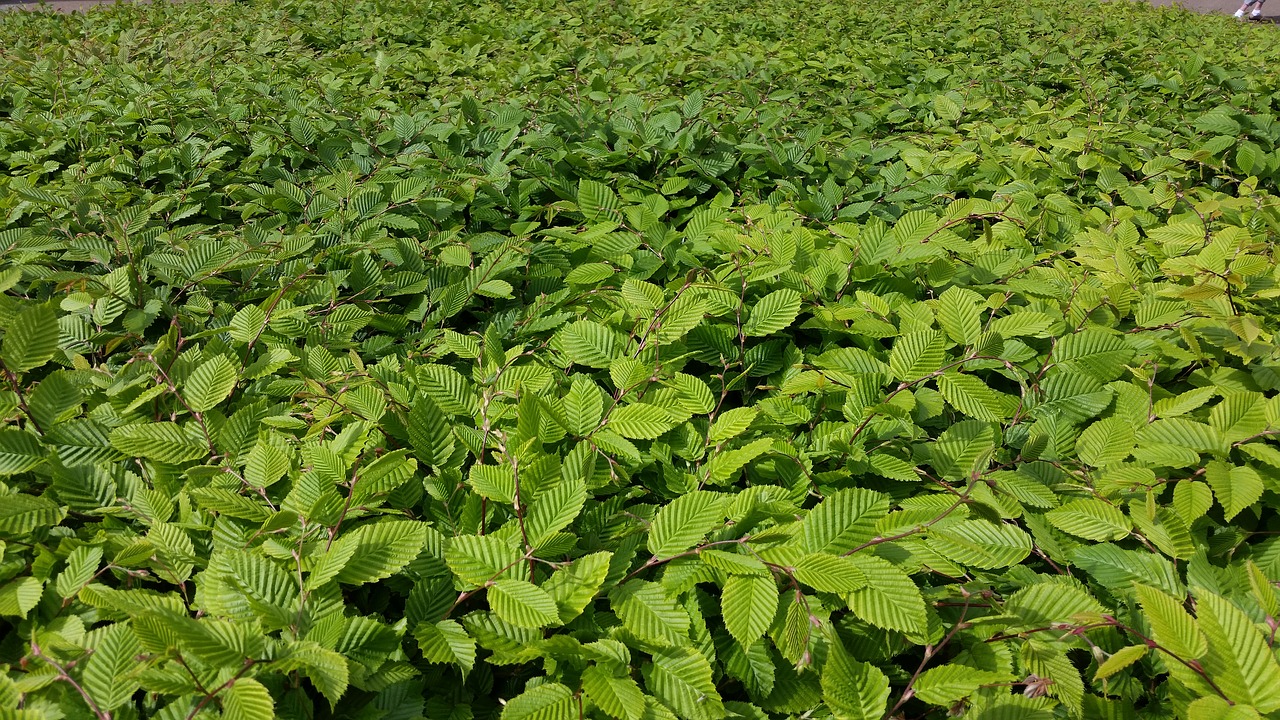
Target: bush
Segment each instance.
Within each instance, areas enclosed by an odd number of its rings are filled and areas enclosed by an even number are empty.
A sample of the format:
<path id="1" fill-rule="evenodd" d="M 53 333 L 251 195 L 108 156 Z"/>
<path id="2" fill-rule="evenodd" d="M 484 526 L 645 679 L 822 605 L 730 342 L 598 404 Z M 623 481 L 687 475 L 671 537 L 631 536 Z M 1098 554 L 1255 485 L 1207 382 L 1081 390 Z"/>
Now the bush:
<path id="1" fill-rule="evenodd" d="M 434 720 L 709 720 L 935 718 L 1247 718 L 1280 713 L 1279 621 L 1280 356 L 1277 352 L 1277 51 L 1270 32 L 1141 4 L 1037 1 L 935 4 L 626 0 L 605 3 L 288 0 L 119 6 L 72 17 L 8 12 L 0 20 L 0 353 L 6 385 L 0 408 L 0 716 L 20 718 L 430 718 Z"/>

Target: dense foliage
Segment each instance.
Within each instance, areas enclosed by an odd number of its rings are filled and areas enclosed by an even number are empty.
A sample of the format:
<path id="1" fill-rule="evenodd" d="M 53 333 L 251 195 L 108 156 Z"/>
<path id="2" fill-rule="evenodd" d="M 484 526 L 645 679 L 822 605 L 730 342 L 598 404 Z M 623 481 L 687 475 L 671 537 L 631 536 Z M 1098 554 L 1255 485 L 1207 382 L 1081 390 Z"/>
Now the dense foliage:
<path id="1" fill-rule="evenodd" d="M 126 6 L 73 17 L 8 12 L 0 23 L 0 582 L 0 718 L 429 718 L 433 720 L 765 720 L 769 718 L 1249 718 L 1279 715 L 1280 400 L 1277 49 L 1270 31 L 1138 4 L 1031 0 L 921 4 L 800 0 L 476 1 L 254 0 L 247 3 Z"/>

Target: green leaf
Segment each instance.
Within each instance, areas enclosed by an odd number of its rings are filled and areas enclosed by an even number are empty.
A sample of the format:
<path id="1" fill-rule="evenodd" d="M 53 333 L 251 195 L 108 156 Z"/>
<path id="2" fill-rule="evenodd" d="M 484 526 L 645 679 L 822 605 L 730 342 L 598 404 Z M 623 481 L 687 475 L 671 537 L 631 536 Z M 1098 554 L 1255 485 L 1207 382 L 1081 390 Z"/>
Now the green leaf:
<path id="1" fill-rule="evenodd" d="M 894 343 L 889 359 L 890 368 L 897 379 L 904 382 L 914 381 L 939 370 L 942 366 L 945 358 L 943 335 L 933 331 L 923 331 L 901 335 Z"/>
<path id="2" fill-rule="evenodd" d="M 1082 372 L 1104 382 L 1116 379 L 1124 370 L 1124 365 L 1134 356 L 1134 351 L 1121 336 L 1098 329 L 1089 328 L 1063 337 L 1054 348 L 1053 358 L 1062 370 Z"/>
<path id="3" fill-rule="evenodd" d="M 914 687 L 916 697 L 925 702 L 942 706 L 951 706 L 977 692 L 982 686 L 1007 683 L 1013 678 L 1007 673 L 981 669 L 953 663 L 949 663 L 928 669 L 919 676 Z"/>
<path id="4" fill-rule="evenodd" d="M 964 520 L 929 531 L 928 546 L 956 563 L 981 568 L 1000 568 L 1018 564 L 1030 554 L 1032 549 L 1032 539 L 1016 525 L 975 520 Z"/>
<path id="5" fill-rule="evenodd" d="M 93 654 L 89 658 L 84 670 L 83 681 L 84 688 L 102 711 L 111 711 L 121 707 L 128 702 L 140 684 L 131 674 L 139 667 L 135 657 L 143 651 L 136 636 L 127 623 L 115 623 L 96 632 Z"/>
<path id="6" fill-rule="evenodd" d="M 516 626 L 536 629 L 559 623 L 559 615 L 556 603 L 547 592 L 529 582 L 502 578 L 488 588 L 488 597 L 490 605 L 499 617 Z"/>
<path id="7" fill-rule="evenodd" d="M 0 532 L 6 536 L 24 536 L 40 528 L 59 524 L 66 514 L 66 510 L 47 498 L 21 494 L 0 496 Z"/>
<path id="8" fill-rule="evenodd" d="M 838 644 L 832 644 L 821 675 L 822 697 L 835 720 L 880 720 L 886 713 L 890 689 L 888 679 L 883 672 L 869 663 L 853 660 Z"/>
<path id="9" fill-rule="evenodd" d="M 876 523 L 888 514 L 889 505 L 887 497 L 880 493 L 860 488 L 854 488 L 830 494 L 806 515 L 803 525 L 805 550 L 812 553 L 842 554 L 850 551 L 874 536 Z"/>
<path id="10" fill-rule="evenodd" d="M 865 586 L 849 594 L 848 599 L 849 608 L 860 618 L 880 628 L 918 634 L 924 632 L 927 620 L 926 608 L 920 590 L 905 572 L 884 559 L 867 554 L 856 554 L 849 557 L 866 579 Z"/>
<path id="11" fill-rule="evenodd" d="M 65 373 L 57 372 L 47 376 L 30 395 L 27 401 L 31 415 L 42 430 L 47 433 L 51 429 L 71 411 L 79 407 L 82 399 L 80 390 L 68 379 Z"/>
<path id="12" fill-rule="evenodd" d="M 206 360 L 193 371 L 184 386 L 183 393 L 185 401 L 193 412 L 205 412 L 215 407 L 228 397 L 235 388 L 237 380 L 236 368 L 223 356 L 219 355 Z"/>
<path id="13" fill-rule="evenodd" d="M 758 414 L 758 409 L 753 407 L 747 408 L 734 408 L 726 411 L 717 418 L 710 428 L 707 435 L 707 441 L 709 445 L 718 445 L 744 432 Z"/>
<path id="14" fill-rule="evenodd" d="M 1270 713 L 1280 708 L 1280 666 L 1265 636 L 1244 613 L 1227 600 L 1211 593 L 1205 593 L 1198 598 L 1199 624 L 1209 642 L 1209 652 L 1203 663 L 1206 672 L 1233 701 L 1254 706 L 1260 713 Z"/>
<path id="15" fill-rule="evenodd" d="M 661 585 L 640 580 L 632 580 L 614 588 L 608 595 L 613 610 L 623 622 L 624 627 L 643 640 L 660 645 L 682 645 L 691 642 L 688 636 L 690 617 L 667 593 Z"/>
<path id="16" fill-rule="evenodd" d="M 644 675 L 647 688 L 683 720 L 722 720 L 727 714 L 713 678 L 712 669 L 706 658 L 694 647 L 672 647 L 654 651 L 652 664 L 645 666 Z"/>
<path id="17" fill-rule="evenodd" d="M 1014 618 L 1013 629 L 1031 629 L 1048 626 L 1054 623 L 1070 623 L 1078 616 L 1089 616 L 1104 613 L 1105 609 L 1100 603 L 1077 585 L 1058 582 L 1040 582 L 1019 590 L 1009 597 L 1005 606 L 1005 613 Z"/>
<path id="18" fill-rule="evenodd" d="M 625 438 L 634 439 L 655 439 L 680 423 L 680 419 L 667 411 L 654 405 L 644 404 L 632 404 L 617 408 L 610 413 L 606 427 Z"/>
<path id="19" fill-rule="evenodd" d="M 725 496 L 707 491 L 694 491 L 681 496 L 661 508 L 652 522 L 648 538 L 648 549 L 656 557 L 668 557 L 687 550 L 695 545 L 709 532 L 724 523 Z"/>
<path id="20" fill-rule="evenodd" d="M 1102 586 L 1112 588 L 1117 591 L 1127 590 L 1133 582 L 1138 582 L 1157 587 L 1170 594 L 1182 594 L 1183 590 L 1179 572 L 1172 562 L 1157 554 L 1124 549 L 1110 543 L 1080 547 L 1073 555 L 1074 563 L 1093 576 Z"/>
<path id="21" fill-rule="evenodd" d="M 5 333 L 0 343 L 0 359 L 9 372 L 20 374 L 39 367 L 52 359 L 57 350 L 60 331 L 57 319 L 52 309 L 44 305 L 25 307 L 6 324 Z"/>
<path id="22" fill-rule="evenodd" d="M 846 594 L 865 587 L 868 580 L 851 557 L 838 557 L 822 553 L 812 553 L 805 556 L 795 564 L 794 573 L 796 579 L 819 591 Z"/>
<path id="23" fill-rule="evenodd" d="M 501 720 L 578 720 L 578 705 L 572 691 L 560 683 L 548 682 L 529 689 L 508 701 L 501 712 Z"/>
<path id="24" fill-rule="evenodd" d="M 998 422 L 1005 420 L 1011 416 L 1018 405 L 1016 398 L 994 391 L 981 380 L 971 375 L 952 372 L 937 377 L 938 390 L 946 401 L 962 413 L 978 420 Z"/>
<path id="25" fill-rule="evenodd" d="M 339 583 L 357 585 L 373 582 L 393 575 L 415 558 L 423 548 L 427 528 L 418 523 L 406 520 L 390 520 L 364 525 L 342 536 L 334 545 L 354 546 L 354 553 L 335 576 Z"/>
<path id="26" fill-rule="evenodd" d="M 566 326 L 554 337 L 553 346 L 565 355 L 572 362 L 592 368 L 607 368 L 622 351 L 623 341 L 614 331 L 600 324 L 583 320 Z"/>
<path id="27" fill-rule="evenodd" d="M 448 420 L 444 414 L 430 397 L 423 395 L 416 399 L 408 416 L 406 426 L 410 442 L 418 459 L 427 466 L 440 465 L 446 463 L 452 451 L 454 444 Z"/>
<path id="28" fill-rule="evenodd" d="M 45 461 L 46 453 L 38 438 L 30 433 L 11 427 L 0 429 L 0 476 L 12 475 L 29 471 L 35 468 Z"/>
<path id="29" fill-rule="evenodd" d="M 952 285 L 937 298 L 937 318 L 940 326 L 953 341 L 965 345 L 972 344 L 982 332 L 981 315 L 978 306 L 985 301 L 980 294 Z"/>
<path id="30" fill-rule="evenodd" d="M 564 397 L 564 414 L 570 425 L 567 429 L 571 432 L 580 436 L 590 434 L 599 424 L 603 411 L 603 398 L 598 387 L 586 377 L 580 375 L 574 377 L 570 390 Z"/>
<path id="31" fill-rule="evenodd" d="M 777 588 L 772 576 L 752 575 L 734 575 L 725 582 L 721 599 L 722 613 L 726 629 L 743 646 L 749 646 L 759 639 L 771 625 L 778 606 L 779 596 Z"/>
<path id="32" fill-rule="evenodd" d="M 456 621 L 446 619 L 434 624 L 423 623 L 418 626 L 414 634 L 425 660 L 432 663 L 456 664 L 461 668 L 464 678 L 473 669 L 476 658 L 476 643 Z"/>
<path id="33" fill-rule="evenodd" d="M 795 320 L 799 313 L 802 297 L 799 293 L 789 289 L 778 289 L 759 299 L 752 307 L 743 328 L 744 334 L 749 337 L 757 337 L 769 335 L 789 327 Z"/>
<path id="34" fill-rule="evenodd" d="M 243 677 L 238 679 L 219 696 L 223 709 L 223 717 L 227 720 L 270 720 L 275 717 L 275 705 L 270 693 L 258 680 Z"/>
<path id="35" fill-rule="evenodd" d="M 541 587 L 551 596 L 556 605 L 560 622 L 568 623 L 582 613 L 599 592 L 608 573 L 611 552 L 598 552 L 577 559 L 567 567 L 562 567 L 554 572 Z"/>
<path id="36" fill-rule="evenodd" d="M 553 538 L 555 534 L 569 526 L 581 512 L 587 497 L 587 489 L 581 479 L 565 479 L 553 486 L 539 493 L 531 503 L 525 519 L 526 531 L 533 546 L 541 547 Z"/>
<path id="37" fill-rule="evenodd" d="M 590 223 L 620 222 L 622 218 L 619 208 L 619 200 L 617 196 L 606 184 L 584 178 L 579 181 L 577 192 L 577 203 L 579 209 Z"/>
<path id="38" fill-rule="evenodd" d="M 14 579 L 0 586 L 0 616 L 14 616 L 26 618 L 28 613 L 38 605 L 45 586 L 39 579 L 29 576 Z"/>
<path id="39" fill-rule="evenodd" d="M 1135 440 L 1135 435 L 1131 427 L 1119 418 L 1112 417 L 1095 422 L 1082 432 L 1076 444 L 1076 450 L 1082 462 L 1095 467 L 1104 467 L 1125 460 L 1132 451 Z"/>
<path id="40" fill-rule="evenodd" d="M 1048 512 L 1045 517 L 1059 530 L 1090 540 L 1100 541 L 1121 539 L 1130 533 L 1130 523 L 1120 510 L 1107 502 L 1093 498 L 1083 498 L 1063 505 Z"/>
<path id="41" fill-rule="evenodd" d="M 1123 648 L 1113 653 L 1103 662 L 1099 666 L 1095 674 L 1095 680 L 1104 680 L 1129 667 L 1145 657 L 1150 648 L 1145 645 L 1137 645 Z"/>
<path id="42" fill-rule="evenodd" d="M 1242 510 L 1258 501 L 1264 490 L 1262 478 L 1250 466 L 1233 466 L 1227 463 L 1215 460 L 1208 463 L 1205 467 L 1205 480 L 1212 490 L 1223 510 L 1225 518 L 1229 521 L 1239 514 Z"/>
<path id="43" fill-rule="evenodd" d="M 71 598 L 92 579 L 98 570 L 103 554 L 102 548 L 97 546 L 81 546 L 72 551 L 68 557 L 66 567 L 58 576 L 55 588 L 62 598 Z"/>
<path id="44" fill-rule="evenodd" d="M 117 428 L 110 433 L 110 442 L 114 448 L 127 456 L 146 458 L 169 464 L 178 464 L 208 457 L 210 453 L 209 447 L 198 435 L 194 435 L 175 423 L 167 422 L 129 425 Z"/>
<path id="45" fill-rule="evenodd" d="M 645 711 L 645 702 L 644 695 L 635 681 L 629 676 L 620 677 L 612 674 L 597 665 L 593 665 L 585 670 L 582 675 L 582 686 L 588 697 L 607 714 L 619 720 L 641 720 Z"/>

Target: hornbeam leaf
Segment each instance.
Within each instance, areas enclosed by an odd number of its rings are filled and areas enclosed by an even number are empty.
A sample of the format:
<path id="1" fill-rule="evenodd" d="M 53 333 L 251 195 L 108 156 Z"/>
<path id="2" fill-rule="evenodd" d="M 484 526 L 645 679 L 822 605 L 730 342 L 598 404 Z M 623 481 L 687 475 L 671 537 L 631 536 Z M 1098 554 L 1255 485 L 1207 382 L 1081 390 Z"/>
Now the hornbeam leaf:
<path id="1" fill-rule="evenodd" d="M 915 696 L 924 701 L 936 705 L 951 706 L 976 692 L 980 687 L 1010 682 L 1012 678 L 1008 673 L 981 669 L 952 663 L 928 669 L 920 675 L 915 685 Z"/>
<path id="2" fill-rule="evenodd" d="M 1215 460 L 1208 463 L 1205 468 L 1205 480 L 1212 490 L 1222 508 L 1225 517 L 1229 522 L 1245 508 L 1258 501 L 1264 490 L 1263 480 L 1254 469 L 1248 466 L 1234 466 L 1222 461 Z"/>
<path id="3" fill-rule="evenodd" d="M 633 404 L 616 408 L 609 416 L 605 427 L 627 439 L 654 439 L 670 430 L 680 423 L 680 418 L 655 405 L 643 404 Z"/>
<path id="4" fill-rule="evenodd" d="M 535 686 L 506 702 L 501 714 L 501 720 L 578 720 L 578 705 L 573 693 L 568 687 L 558 683 L 550 682 Z"/>
<path id="5" fill-rule="evenodd" d="M 1083 498 L 1063 505 L 1048 512 L 1046 516 L 1051 523 L 1060 530 L 1089 540 L 1101 541 L 1120 539 L 1129 534 L 1131 525 L 1119 509 L 1105 501 L 1093 498 Z"/>
<path id="6" fill-rule="evenodd" d="M 0 359 L 11 373 L 20 374 L 39 367 L 52 359 L 57 350 L 60 332 L 57 319 L 52 309 L 45 305 L 25 307 L 6 324 L 5 333 L 0 342 Z"/>
<path id="7" fill-rule="evenodd" d="M 743 646 L 749 646 L 759 639 L 771 625 L 778 606 L 779 594 L 772 576 L 754 575 L 733 575 L 725 583 L 721 600 L 723 617 L 726 629 Z"/>
<path id="8" fill-rule="evenodd" d="M 206 457 L 210 454 L 209 447 L 202 439 L 174 423 L 167 422 L 128 425 L 114 429 L 110 435 L 110 442 L 115 449 L 127 456 L 146 458 L 169 464 L 178 464 Z"/>
<path id="9" fill-rule="evenodd" d="M 490 606 L 499 617 L 519 627 L 534 628 L 542 628 L 560 622 L 556 603 L 546 591 L 526 581 L 507 579 L 502 579 L 489 586 L 488 595 Z"/>
<path id="10" fill-rule="evenodd" d="M 434 624 L 421 623 L 414 632 L 414 636 L 417 641 L 425 659 L 429 662 L 456 664 L 460 667 L 465 677 L 473 669 L 476 658 L 476 642 L 456 621 L 446 619 Z"/>
<path id="11" fill-rule="evenodd" d="M 1102 680 L 1110 677 L 1134 664 L 1146 656 L 1150 648 L 1145 645 L 1135 645 L 1126 647 L 1116 651 L 1105 661 L 1100 664 L 1095 674 L 1095 680 Z"/>
<path id="12" fill-rule="evenodd" d="M 1270 713 L 1280 708 L 1280 665 L 1264 634 L 1247 615 L 1229 601 L 1212 593 L 1203 593 L 1198 599 L 1199 624 L 1209 641 L 1209 651 L 1203 663 L 1207 675 L 1215 681 L 1232 700 L 1254 706 L 1260 713 Z"/>
<path id="13" fill-rule="evenodd" d="M 229 396 L 235 387 L 237 380 L 236 370 L 224 356 L 219 355 L 206 360 L 191 373 L 183 388 L 183 396 L 187 404 L 193 412 L 204 412 L 215 407 Z"/>
<path id="14" fill-rule="evenodd" d="M 690 640 L 688 633 L 691 621 L 687 612 L 680 608 L 661 585 L 640 580 L 632 580 L 614 588 L 609 594 L 610 606 L 622 621 L 624 627 L 645 641 L 661 645 L 675 645 L 688 644 Z"/>
<path id="15" fill-rule="evenodd" d="M 35 468 L 46 460 L 46 452 L 38 438 L 32 433 L 10 427 L 0 429 L 0 476 L 12 475 L 29 471 Z"/>
<path id="16" fill-rule="evenodd" d="M 653 663 L 644 667 L 645 685 L 656 697 L 673 710 L 684 720 L 722 720 L 727 714 L 722 699 L 714 681 L 712 668 L 704 655 L 693 647 L 673 647 L 658 650 L 653 653 Z"/>
<path id="17" fill-rule="evenodd" d="M 637 683 L 630 677 L 613 675 L 596 664 L 583 671 L 582 680 L 583 688 L 589 698 L 607 714 L 619 720 L 640 720 L 644 715 L 646 706 L 644 696 Z"/>
<path id="18" fill-rule="evenodd" d="M 391 520 L 361 526 L 340 538 L 335 544 L 354 545 L 355 549 L 351 557 L 338 572 L 335 577 L 339 583 L 354 585 L 369 583 L 393 575 L 415 558 L 422 551 L 426 535 L 426 527 L 413 521 L 401 520 Z"/>
<path id="19" fill-rule="evenodd" d="M 799 313 L 802 297 L 799 293 L 789 289 L 779 289 L 763 297 L 754 304 L 743 327 L 743 331 L 747 337 L 765 336 L 783 330 L 792 324 Z"/>
<path id="20" fill-rule="evenodd" d="M 886 714 L 890 690 L 888 678 L 877 668 L 869 663 L 856 661 L 837 643 L 832 643 L 821 677 L 823 698 L 833 717 L 839 720 L 879 720 Z"/>
<path id="21" fill-rule="evenodd" d="M 880 493 L 860 488 L 854 488 L 830 494 L 809 512 L 804 521 L 804 548 L 810 552 L 838 555 L 849 551 L 875 536 L 875 524 L 888 513 L 889 505 L 888 497 Z"/>
<path id="22" fill-rule="evenodd" d="M 924 632 L 927 620 L 926 608 L 920 589 L 903 571 L 884 559 L 863 553 L 859 553 L 849 557 L 866 579 L 866 585 L 848 595 L 849 608 L 860 618 L 880 628 L 918 634 Z"/>
<path id="23" fill-rule="evenodd" d="M 694 491 L 681 496 L 661 508 L 654 519 L 649 532 L 648 549 L 656 557 L 667 557 L 684 551 L 695 545 L 709 532 L 724 523 L 726 498 L 722 495 L 706 491 Z"/>
<path id="24" fill-rule="evenodd" d="M 223 711 L 222 717 L 228 720 L 270 720 L 275 718 L 274 702 L 269 691 L 254 678 L 238 678 L 221 695 Z"/>
<path id="25" fill-rule="evenodd" d="M 139 686 L 139 682 L 133 676 L 138 667 L 135 657 L 143 650 L 131 627 L 126 623 L 115 623 L 96 632 L 96 641 L 84 671 L 83 680 L 85 689 L 102 711 L 112 711 L 122 706 L 128 701 Z"/>
<path id="26" fill-rule="evenodd" d="M 1032 540 L 1026 533 L 1015 525 L 1004 523 L 995 523 L 979 520 L 963 520 L 931 530 L 927 543 L 929 547 L 956 563 L 981 568 L 1000 568 L 1018 564 L 1032 552 Z"/>

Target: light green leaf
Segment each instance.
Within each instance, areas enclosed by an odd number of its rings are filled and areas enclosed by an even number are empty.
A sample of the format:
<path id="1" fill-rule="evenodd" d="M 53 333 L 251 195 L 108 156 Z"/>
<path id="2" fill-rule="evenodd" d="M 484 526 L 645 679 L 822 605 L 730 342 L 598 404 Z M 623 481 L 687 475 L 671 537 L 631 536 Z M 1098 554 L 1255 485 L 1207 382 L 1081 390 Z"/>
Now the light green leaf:
<path id="1" fill-rule="evenodd" d="M 183 395 L 187 404 L 193 412 L 205 412 L 215 407 L 229 396 L 236 386 L 237 378 L 236 370 L 224 356 L 217 355 L 204 362 L 193 371 L 184 386 Z"/>
<path id="2" fill-rule="evenodd" d="M 724 509 L 726 498 L 721 494 L 705 491 L 694 491 L 681 496 L 661 508 L 655 517 L 650 529 L 648 540 L 648 549 L 656 557 L 667 557 L 687 550 L 695 545 L 709 532 L 722 524 L 725 518 Z"/>
<path id="3" fill-rule="evenodd" d="M 1076 536 L 1095 541 L 1115 540 L 1125 537 L 1130 531 L 1130 523 L 1120 510 L 1107 502 L 1093 498 L 1083 498 L 1063 505 L 1048 512 L 1045 517 L 1058 529 Z"/>
<path id="4" fill-rule="evenodd" d="M 932 530 L 929 535 L 928 546 L 956 563 L 979 568 L 1000 568 L 1018 564 L 1030 554 L 1032 549 L 1031 537 L 1015 525 L 1004 523 L 995 523 L 979 520 L 963 520 Z"/>
<path id="5" fill-rule="evenodd" d="M 673 710 L 684 720 L 720 720 L 727 715 L 712 675 L 712 669 L 706 658 L 694 647 L 674 647 L 661 649 L 653 653 L 653 664 L 644 666 L 645 685 L 656 697 Z"/>
<path id="6" fill-rule="evenodd" d="M 0 429 L 0 476 L 12 475 L 29 471 L 35 468 L 46 460 L 46 452 L 34 434 L 11 427 Z"/>
<path id="7" fill-rule="evenodd" d="M 667 593 L 661 585 L 639 580 L 632 580 L 614 588 L 609 594 L 610 606 L 622 621 L 624 626 L 637 636 L 649 642 L 661 645 L 681 645 L 690 643 L 688 632 L 691 618 Z"/>
<path id="8" fill-rule="evenodd" d="M 95 632 L 95 646 L 85 668 L 83 678 L 84 687 L 102 711 L 113 711 L 127 703 L 140 685 L 131 675 L 139 666 L 135 657 L 143 651 L 135 634 L 127 623 L 116 623 Z"/>
<path id="9" fill-rule="evenodd" d="M 1145 657 L 1150 648 L 1145 645 L 1136 645 L 1123 648 L 1115 652 L 1103 662 L 1099 666 L 1095 674 L 1095 680 L 1102 680 L 1110 677 L 1134 664 Z"/>
<path id="10" fill-rule="evenodd" d="M 717 445 L 735 437 L 745 431 L 757 415 L 758 411 L 756 407 L 732 408 L 721 414 L 711 426 L 708 432 L 708 444 Z"/>
<path id="11" fill-rule="evenodd" d="M 721 599 L 723 619 L 727 630 L 742 646 L 749 646 L 761 637 L 772 623 L 779 601 L 778 589 L 772 577 L 759 575 L 733 575 L 725 583 Z"/>
<path id="12" fill-rule="evenodd" d="M 559 683 L 547 682 L 531 688 L 508 701 L 501 712 L 501 720 L 579 720 L 577 701 L 569 688 Z"/>
<path id="13" fill-rule="evenodd" d="M 886 713 L 890 690 L 888 679 L 881 670 L 869 663 L 856 661 L 838 644 L 832 644 L 821 675 L 822 697 L 835 720 L 880 720 Z"/>
<path id="14" fill-rule="evenodd" d="M 464 678 L 473 669 L 476 658 L 476 643 L 456 621 L 447 619 L 433 624 L 424 623 L 419 625 L 414 634 L 425 660 L 432 663 L 456 664 L 461 668 Z"/>
<path id="15" fill-rule="evenodd" d="M 0 360 L 11 373 L 20 374 L 39 367 L 49 361 L 57 351 L 60 331 L 54 311 L 45 305 L 25 307 L 7 323 L 4 336 L 0 343 Z"/>
<path id="16" fill-rule="evenodd" d="M 227 720 L 272 720 L 275 716 L 274 702 L 268 690 L 257 680 L 243 677 L 238 679 L 219 696 L 224 710 L 222 717 Z"/>
<path id="17" fill-rule="evenodd" d="M 559 623 L 559 615 L 556 603 L 547 592 L 529 582 L 502 578 L 488 588 L 488 597 L 490 605 L 499 617 L 519 627 L 534 628 L 542 628 Z"/>
<path id="18" fill-rule="evenodd" d="M 146 458 L 169 464 L 178 464 L 208 457 L 210 453 L 209 447 L 198 435 L 194 435 L 175 423 L 166 422 L 128 425 L 114 429 L 110 435 L 110 443 L 120 452 L 128 456 Z"/>
<path id="19" fill-rule="evenodd" d="M 849 594 L 848 599 L 849 608 L 860 618 L 880 628 L 911 633 L 923 633 L 927 622 L 926 608 L 920 590 L 905 572 L 884 559 L 871 555 L 859 553 L 849 557 L 866 579 L 865 586 Z"/>
<path id="20" fill-rule="evenodd" d="M 1007 673 L 981 669 L 952 663 L 928 669 L 920 675 L 915 685 L 915 696 L 925 702 L 942 706 L 951 706 L 974 693 L 982 686 L 1007 683 L 1013 678 Z"/>
<path id="21" fill-rule="evenodd" d="M 1215 460 L 1208 463 L 1205 468 L 1205 480 L 1212 489 L 1214 494 L 1222 508 L 1226 519 L 1231 520 L 1245 508 L 1258 501 L 1264 490 L 1263 480 L 1254 469 L 1248 466 L 1234 466 L 1222 461 Z"/>
<path id="22" fill-rule="evenodd" d="M 818 552 L 838 555 L 852 550 L 875 535 L 875 524 L 888 513 L 889 505 L 887 496 L 880 493 L 860 488 L 853 488 L 830 494 L 807 514 L 804 521 L 804 547 L 809 552 Z"/>
<path id="23" fill-rule="evenodd" d="M 900 381 L 907 382 L 913 381 L 935 372 L 941 368 L 945 358 L 943 335 L 934 331 L 923 331 L 901 335 L 894 343 L 889 359 L 889 364 L 895 377 Z"/>
<path id="24" fill-rule="evenodd" d="M 607 714 L 619 720 L 640 720 L 644 714 L 645 708 L 644 695 L 635 680 L 628 676 L 618 676 L 610 673 L 597 665 L 592 665 L 582 673 L 582 686 L 588 697 Z"/>
<path id="25" fill-rule="evenodd" d="M 782 330 L 790 326 L 796 318 L 801 306 L 802 296 L 793 290 L 783 288 L 772 292 L 758 300 L 752 307 L 743 328 L 744 334 L 749 337 L 765 336 Z"/>
<path id="26" fill-rule="evenodd" d="M 672 429 L 681 422 L 679 417 L 655 405 L 643 404 L 632 404 L 617 408 L 609 414 L 606 427 L 621 436 L 630 439 L 653 439 Z"/>

